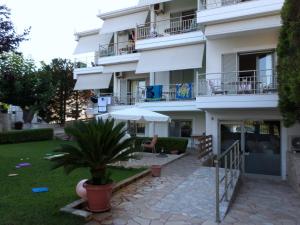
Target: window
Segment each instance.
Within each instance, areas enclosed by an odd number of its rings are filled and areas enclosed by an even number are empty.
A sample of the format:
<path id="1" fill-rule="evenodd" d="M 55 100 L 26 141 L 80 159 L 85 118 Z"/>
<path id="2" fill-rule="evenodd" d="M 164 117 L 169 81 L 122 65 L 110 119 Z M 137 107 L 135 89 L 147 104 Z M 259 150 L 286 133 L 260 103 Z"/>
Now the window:
<path id="1" fill-rule="evenodd" d="M 172 120 L 169 127 L 169 132 L 171 137 L 191 137 L 192 131 L 192 121 L 188 120 Z"/>

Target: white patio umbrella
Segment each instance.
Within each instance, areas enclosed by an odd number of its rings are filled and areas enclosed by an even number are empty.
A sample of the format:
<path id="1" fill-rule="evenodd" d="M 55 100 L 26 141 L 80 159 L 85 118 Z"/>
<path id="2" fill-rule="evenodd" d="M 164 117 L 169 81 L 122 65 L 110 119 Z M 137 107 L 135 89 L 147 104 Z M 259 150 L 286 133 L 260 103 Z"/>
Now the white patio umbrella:
<path id="1" fill-rule="evenodd" d="M 100 115 L 96 118 L 101 118 L 106 119 L 113 118 L 117 120 L 129 121 L 144 122 L 170 122 L 170 117 L 159 113 L 144 109 L 138 108 L 127 108 L 129 109 L 120 110 Z"/>

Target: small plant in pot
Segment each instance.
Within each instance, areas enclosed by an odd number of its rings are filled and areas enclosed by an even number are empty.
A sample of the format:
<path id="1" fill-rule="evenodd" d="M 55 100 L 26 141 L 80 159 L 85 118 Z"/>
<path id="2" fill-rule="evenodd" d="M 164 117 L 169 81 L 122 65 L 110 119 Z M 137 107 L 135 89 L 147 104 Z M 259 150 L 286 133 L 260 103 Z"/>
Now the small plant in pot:
<path id="1" fill-rule="evenodd" d="M 89 168 L 91 175 L 91 179 L 87 181 L 84 185 L 87 191 L 88 205 L 88 209 L 93 212 L 102 212 L 110 210 L 110 201 L 112 193 L 113 182 L 107 169 L 107 165 L 120 161 L 125 161 L 134 158 L 134 153 L 137 151 L 133 148 L 134 138 L 126 138 L 125 123 L 117 123 L 113 120 L 101 120 L 92 120 L 88 122 L 77 121 L 70 126 L 65 128 L 65 132 L 70 136 L 72 136 L 77 144 L 63 144 L 56 152 L 64 153 L 64 155 L 58 158 L 53 159 L 55 168 L 63 167 L 66 173 L 69 173 L 78 168 Z"/>

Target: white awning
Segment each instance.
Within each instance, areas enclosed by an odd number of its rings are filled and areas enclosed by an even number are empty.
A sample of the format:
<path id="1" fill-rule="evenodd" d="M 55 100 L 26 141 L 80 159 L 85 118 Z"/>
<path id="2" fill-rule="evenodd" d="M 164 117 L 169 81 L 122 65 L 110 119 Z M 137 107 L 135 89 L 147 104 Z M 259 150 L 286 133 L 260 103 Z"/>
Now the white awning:
<path id="1" fill-rule="evenodd" d="M 78 54 L 89 53 L 97 51 L 99 47 L 100 41 L 100 35 L 98 34 L 94 34 L 92 35 L 84 36 L 79 38 L 78 43 L 75 49 L 74 54 Z"/>
<path id="2" fill-rule="evenodd" d="M 138 5 L 141 6 L 147 5 L 151 5 L 159 3 L 168 2 L 173 1 L 171 0 L 139 0 L 139 1 Z"/>
<path id="3" fill-rule="evenodd" d="M 113 36 L 113 33 L 107 33 L 103 34 L 100 34 L 100 45 L 109 45 Z"/>
<path id="4" fill-rule="evenodd" d="M 111 81 L 112 76 L 111 72 L 110 74 L 94 74 L 78 75 L 76 84 L 74 90 L 86 90 L 101 89 L 105 89 L 109 88 L 109 85 Z"/>
<path id="5" fill-rule="evenodd" d="M 100 32 L 101 34 L 117 32 L 118 31 L 128 30 L 129 29 L 136 28 L 137 25 L 145 23 L 149 12 L 147 11 L 141 11 L 143 12 L 139 12 L 127 15 L 111 18 L 104 20 L 104 22 Z"/>
<path id="6" fill-rule="evenodd" d="M 151 50 L 143 52 L 141 54 L 139 62 L 137 66 L 136 73 L 141 73 L 158 72 L 180 70 L 189 69 L 193 69 L 202 68 L 202 65 L 204 53 L 204 44 L 199 44 L 193 45 L 184 46 L 169 48 L 155 50 Z"/>
<path id="7" fill-rule="evenodd" d="M 133 63 L 125 63 L 119 64 L 105 65 L 103 69 L 103 72 L 106 73 L 123 72 L 135 71 L 137 67 L 137 63 L 135 62 Z"/>
<path id="8" fill-rule="evenodd" d="M 125 109 L 112 112 L 100 115 L 96 118 L 99 118 L 106 119 L 113 118 L 117 120 L 122 120 L 126 121 L 128 120 L 132 121 L 147 122 L 170 122 L 170 117 L 166 115 L 155 112 L 149 110 L 138 108 L 127 108 L 129 109 Z"/>

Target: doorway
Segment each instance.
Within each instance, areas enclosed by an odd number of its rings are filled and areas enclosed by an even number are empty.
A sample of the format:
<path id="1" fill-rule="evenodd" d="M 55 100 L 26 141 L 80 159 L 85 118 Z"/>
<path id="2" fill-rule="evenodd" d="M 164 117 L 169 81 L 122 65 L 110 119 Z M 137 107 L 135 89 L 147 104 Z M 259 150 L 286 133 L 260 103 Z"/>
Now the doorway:
<path id="1" fill-rule="evenodd" d="M 245 172 L 251 174 L 255 174 L 277 176 L 281 176 L 281 125 L 280 121 L 258 121 L 246 120 L 248 121 L 232 122 L 220 122 L 220 132 L 221 152 L 225 151 L 237 140 L 239 140 L 241 144 L 241 150 L 245 152 Z"/>

